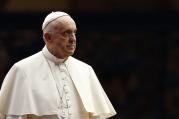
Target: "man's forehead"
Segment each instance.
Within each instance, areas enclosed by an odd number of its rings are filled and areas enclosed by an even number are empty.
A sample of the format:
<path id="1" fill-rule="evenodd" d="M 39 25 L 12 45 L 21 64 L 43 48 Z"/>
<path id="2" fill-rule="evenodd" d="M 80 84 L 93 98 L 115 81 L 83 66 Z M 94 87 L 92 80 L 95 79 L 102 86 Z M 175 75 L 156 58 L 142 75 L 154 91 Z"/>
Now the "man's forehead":
<path id="1" fill-rule="evenodd" d="M 58 18 L 49 24 L 50 25 L 52 25 L 54 29 L 59 30 L 72 29 L 76 29 L 76 24 L 74 20 L 69 16 L 65 16 Z"/>

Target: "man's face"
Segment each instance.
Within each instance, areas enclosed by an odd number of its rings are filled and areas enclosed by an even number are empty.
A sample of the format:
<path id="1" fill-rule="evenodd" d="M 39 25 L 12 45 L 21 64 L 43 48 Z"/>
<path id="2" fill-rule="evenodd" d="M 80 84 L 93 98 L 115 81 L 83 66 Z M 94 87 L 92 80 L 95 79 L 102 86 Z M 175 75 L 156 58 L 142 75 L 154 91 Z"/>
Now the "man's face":
<path id="1" fill-rule="evenodd" d="M 76 48 L 76 25 L 74 21 L 71 17 L 67 16 L 63 16 L 54 21 L 55 22 L 54 27 L 54 29 L 49 34 L 49 40 L 46 41 L 47 45 L 48 48 L 53 55 L 59 58 L 66 58 L 71 55 L 73 55 Z"/>

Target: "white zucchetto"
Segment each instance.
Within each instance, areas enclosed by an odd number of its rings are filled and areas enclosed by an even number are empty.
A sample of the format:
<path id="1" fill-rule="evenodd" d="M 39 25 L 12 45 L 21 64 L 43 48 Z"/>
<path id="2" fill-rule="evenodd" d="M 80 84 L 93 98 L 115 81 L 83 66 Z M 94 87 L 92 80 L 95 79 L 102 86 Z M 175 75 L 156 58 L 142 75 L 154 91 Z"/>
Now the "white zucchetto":
<path id="1" fill-rule="evenodd" d="M 64 12 L 58 11 L 57 12 L 53 12 L 47 15 L 42 25 L 42 29 L 43 31 L 45 27 L 50 23 L 56 19 L 63 16 L 70 16 L 70 15 Z"/>

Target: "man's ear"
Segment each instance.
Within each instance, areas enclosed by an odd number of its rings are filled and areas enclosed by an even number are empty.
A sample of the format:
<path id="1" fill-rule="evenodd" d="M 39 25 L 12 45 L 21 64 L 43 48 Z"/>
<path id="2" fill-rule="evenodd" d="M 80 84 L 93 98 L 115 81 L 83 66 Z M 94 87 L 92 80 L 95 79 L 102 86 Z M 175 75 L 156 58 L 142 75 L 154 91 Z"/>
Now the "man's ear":
<path id="1" fill-rule="evenodd" d="M 51 34 L 47 32 L 46 31 L 43 35 L 45 42 L 52 42 Z"/>

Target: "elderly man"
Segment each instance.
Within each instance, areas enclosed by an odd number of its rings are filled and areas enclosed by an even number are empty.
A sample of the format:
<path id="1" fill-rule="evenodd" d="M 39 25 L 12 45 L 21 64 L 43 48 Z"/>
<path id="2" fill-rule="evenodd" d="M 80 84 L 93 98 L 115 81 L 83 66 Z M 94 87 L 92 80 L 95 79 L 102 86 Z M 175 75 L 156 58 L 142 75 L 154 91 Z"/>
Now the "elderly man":
<path id="1" fill-rule="evenodd" d="M 72 57 L 73 54 L 76 48 L 76 37 L 75 35 L 77 30 L 76 25 L 73 19 L 67 13 L 58 11 L 50 13 L 45 19 L 42 26 L 43 33 L 43 37 L 45 44 L 44 48 L 39 52 L 14 64 L 6 76 L 2 85 L 0 93 L 0 109 L 1 119 L 27 119 L 31 118 L 50 119 L 105 119 L 110 117 L 116 114 L 114 109 L 98 80 L 94 71 L 91 66 Z"/>

